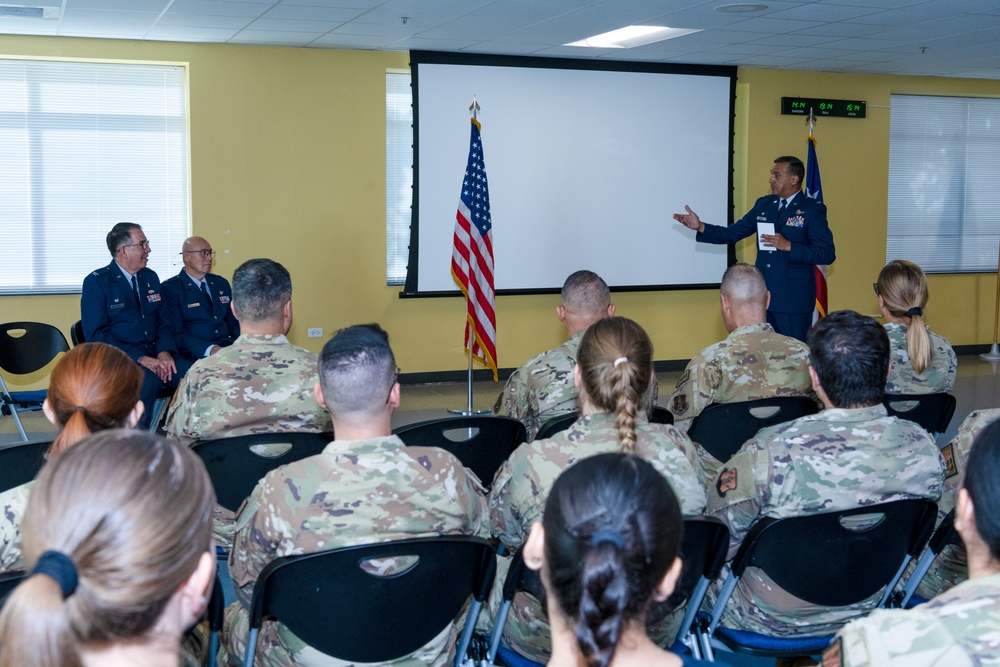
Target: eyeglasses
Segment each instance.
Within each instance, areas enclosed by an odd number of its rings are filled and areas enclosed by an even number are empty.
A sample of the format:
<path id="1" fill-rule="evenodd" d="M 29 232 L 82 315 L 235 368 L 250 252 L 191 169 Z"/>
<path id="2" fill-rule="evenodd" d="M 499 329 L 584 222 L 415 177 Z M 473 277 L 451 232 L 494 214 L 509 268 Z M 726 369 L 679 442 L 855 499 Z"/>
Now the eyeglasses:
<path id="1" fill-rule="evenodd" d="M 396 366 L 394 379 L 392 384 L 390 386 L 389 392 L 386 399 L 385 404 L 388 404 L 391 397 L 392 390 L 396 383 L 398 382 L 398 378 L 402 370 L 397 366 Z"/>
<path id="2" fill-rule="evenodd" d="M 149 240 L 138 243 L 123 244 L 121 247 L 123 248 L 130 247 L 141 247 L 144 249 L 149 249 L 150 245 L 148 241 Z"/>
<path id="3" fill-rule="evenodd" d="M 875 294 L 880 296 L 880 290 L 877 282 L 873 284 L 873 289 L 875 293 Z"/>
<path id="4" fill-rule="evenodd" d="M 212 249 L 203 249 L 201 250 L 197 250 L 183 251 L 180 253 L 182 255 L 190 253 L 195 253 L 200 254 L 202 258 L 214 258 L 217 256 L 217 252 Z"/>

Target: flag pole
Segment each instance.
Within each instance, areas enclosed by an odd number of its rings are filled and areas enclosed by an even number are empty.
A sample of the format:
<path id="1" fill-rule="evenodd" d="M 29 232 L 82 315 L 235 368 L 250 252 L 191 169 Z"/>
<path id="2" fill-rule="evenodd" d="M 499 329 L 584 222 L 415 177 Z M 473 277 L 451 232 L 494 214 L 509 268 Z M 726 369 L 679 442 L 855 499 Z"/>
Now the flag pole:
<path id="1" fill-rule="evenodd" d="M 994 361 L 1000 360 L 1000 347 L 998 347 L 998 323 L 1000 323 L 1000 251 L 998 251 L 998 260 L 997 279 L 996 296 L 994 320 L 994 326 L 993 341 L 990 352 L 980 355 L 984 359 Z"/>
<path id="2" fill-rule="evenodd" d="M 474 364 L 473 360 L 474 334 L 470 330 L 470 334 L 467 347 L 468 351 L 467 386 L 467 404 L 466 409 L 448 409 L 447 413 L 462 416 L 472 416 L 491 413 L 491 410 L 486 410 L 476 411 L 473 407 L 473 370 Z M 477 97 L 474 95 L 473 101 L 469 108 L 472 120 L 478 120 L 478 112 L 481 108 L 477 101 Z M 471 326 L 467 323 L 467 327 Z"/>

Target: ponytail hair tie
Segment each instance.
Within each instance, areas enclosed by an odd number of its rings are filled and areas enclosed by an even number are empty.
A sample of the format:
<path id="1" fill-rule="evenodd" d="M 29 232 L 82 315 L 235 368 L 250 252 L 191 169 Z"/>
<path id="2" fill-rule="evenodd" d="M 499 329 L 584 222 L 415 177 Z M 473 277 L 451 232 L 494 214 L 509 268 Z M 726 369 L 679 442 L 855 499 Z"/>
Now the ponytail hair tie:
<path id="1" fill-rule="evenodd" d="M 905 312 L 905 316 L 910 317 L 918 316 L 922 316 L 922 307 L 913 307 Z"/>
<path id="2" fill-rule="evenodd" d="M 74 413 L 79 412 L 84 413 L 85 416 L 87 412 L 87 411 L 86 407 L 78 405 L 76 405 L 69 411 Z"/>
<path id="3" fill-rule="evenodd" d="M 64 600 L 74 593 L 78 585 L 78 572 L 73 562 L 68 555 L 59 551 L 47 550 L 40 557 L 29 576 L 37 574 L 43 574 L 53 579 L 59 585 Z"/>
<path id="4" fill-rule="evenodd" d="M 590 546 L 595 547 L 604 543 L 611 543 L 615 545 L 620 549 L 625 548 L 625 541 L 623 535 L 617 530 L 605 528 L 596 531 L 590 540 Z"/>
<path id="5" fill-rule="evenodd" d="M 628 361 L 627 357 L 622 356 L 614 360 L 613 365 L 617 368 L 620 364 L 625 363 L 629 362 Z"/>

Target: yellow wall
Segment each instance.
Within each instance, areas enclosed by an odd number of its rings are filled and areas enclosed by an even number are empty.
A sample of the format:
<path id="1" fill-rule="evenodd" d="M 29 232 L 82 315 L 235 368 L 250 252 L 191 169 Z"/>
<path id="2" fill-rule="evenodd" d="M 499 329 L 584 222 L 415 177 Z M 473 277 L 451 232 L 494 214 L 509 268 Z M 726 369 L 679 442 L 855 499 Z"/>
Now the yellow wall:
<path id="1" fill-rule="evenodd" d="M 295 343 L 318 352 L 325 339 L 307 339 L 306 327 L 322 327 L 327 338 L 335 329 L 357 322 L 378 321 L 390 332 L 401 369 L 406 373 L 465 369 L 466 362 L 461 343 L 465 304 L 459 299 L 398 299 L 398 288 L 385 287 L 385 159 L 384 70 L 408 66 L 407 54 L 213 45 L 0 36 L 0 54 L 189 62 L 193 232 L 207 237 L 220 252 L 215 271 L 227 277 L 246 258 L 266 256 L 286 264 L 293 275 L 295 320 L 290 336 Z M 821 119 L 816 129 L 824 189 L 840 257 L 830 273 L 831 307 L 875 311 L 870 285 L 884 261 L 888 146 L 888 108 L 890 92 L 1000 95 L 1000 82 L 742 69 L 739 78 L 736 122 L 735 207 L 738 216 L 767 189 L 767 174 L 774 156 L 787 153 L 805 157 L 806 129 L 801 118 L 778 114 L 782 95 L 839 97 L 868 100 L 868 119 Z M 617 294 L 618 313 L 636 319 L 651 332 L 659 359 L 685 359 L 724 335 L 714 290 Z M 991 338 L 994 276 L 933 276 L 928 321 L 955 344 L 988 343 Z M 497 302 L 500 366 L 511 367 L 560 342 L 564 334 L 554 315 L 556 296 L 501 297 Z M 79 298 L 75 296 L 0 297 L 0 321 L 24 319 L 52 322 L 66 331 L 79 317 Z M 753 261 L 753 245 L 745 241 L 737 250 L 741 258 Z M 683 202 L 668 202 L 663 223 Z M 178 252 L 153 240 L 154 252 Z"/>

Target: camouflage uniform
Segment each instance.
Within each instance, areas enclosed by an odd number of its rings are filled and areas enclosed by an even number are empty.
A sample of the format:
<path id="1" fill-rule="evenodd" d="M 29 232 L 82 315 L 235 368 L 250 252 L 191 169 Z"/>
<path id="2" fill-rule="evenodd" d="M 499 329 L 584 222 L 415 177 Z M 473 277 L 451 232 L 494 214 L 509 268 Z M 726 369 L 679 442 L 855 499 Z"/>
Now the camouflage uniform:
<path id="1" fill-rule="evenodd" d="M 525 425 L 527 432 L 527 441 L 531 442 L 542 424 L 551 419 L 577 411 L 577 391 L 574 385 L 573 372 L 576 362 L 577 351 L 584 332 L 580 331 L 574 334 L 563 344 L 533 358 L 510 375 L 494 407 L 494 413 L 519 419 Z"/>
<path id="2" fill-rule="evenodd" d="M 213 439 L 261 433 L 298 431 L 326 433 L 333 431 L 329 413 L 318 405 L 313 390 L 318 380 L 318 362 L 315 354 L 291 344 L 284 335 L 262 335 L 246 334 L 238 337 L 233 344 L 208 357 L 196 361 L 181 382 L 167 415 L 165 429 L 168 436 L 186 446 L 202 439 Z M 234 514 L 218 505 L 214 513 L 213 530 L 217 544 L 227 548 L 232 542 Z"/>
<path id="3" fill-rule="evenodd" d="M 870 407 L 853 409 L 832 409 L 760 430 L 755 438 L 747 442 L 722 468 L 709 495 L 707 513 L 724 521 L 731 528 L 730 559 L 734 556 L 752 524 L 760 517 L 781 518 L 842 510 L 907 498 L 939 499 L 944 475 L 944 464 L 931 436 L 916 424 L 888 416 L 882 404 Z M 878 593 L 865 603 L 835 608 L 817 608 L 784 592 L 757 568 L 747 569 L 726 607 L 721 622 L 722 626 L 778 636 L 831 634 L 846 621 L 864 614 L 880 600 Z M 709 604 L 714 603 L 722 577 L 708 593 Z"/>
<path id="4" fill-rule="evenodd" d="M 885 328 L 891 344 L 891 364 L 886 385 L 886 393 L 895 394 L 922 394 L 951 392 L 954 386 L 957 364 L 957 356 L 947 340 L 926 328 L 930 337 L 931 353 L 930 362 L 921 374 L 916 374 L 909 361 L 906 339 L 907 325 L 895 323 L 885 323 Z"/>
<path id="5" fill-rule="evenodd" d="M 800 341 L 777 333 L 769 323 L 746 325 L 734 330 L 726 339 L 704 349 L 690 361 L 680 378 L 667 407 L 674 416 L 676 425 L 686 433 L 692 420 L 711 404 L 733 403 L 780 396 L 813 396 L 808 368 L 809 362 L 809 348 Z M 708 474 L 713 477 L 721 463 L 699 446 L 698 451 Z"/>
<path id="6" fill-rule="evenodd" d="M 31 489 L 35 482 L 32 481 L 0 493 L 0 510 L 2 514 L 0 518 L 0 574 L 24 569 L 23 556 L 21 546 L 21 522 L 24 515 Z"/>
<path id="7" fill-rule="evenodd" d="M 993 574 L 962 583 L 925 604 L 909 610 L 875 610 L 869 617 L 852 622 L 839 632 L 840 664 L 846 667 L 974 667 L 1000 664 L 1000 574 Z"/>
<path id="8" fill-rule="evenodd" d="M 248 607 L 258 575 L 274 558 L 389 540 L 449 534 L 489 536 L 482 486 L 451 454 L 434 447 L 407 447 L 395 436 L 365 440 L 332 442 L 321 454 L 279 468 L 267 474 L 238 513 L 234 548 L 230 556 L 230 573 L 240 601 L 226 609 L 227 636 L 223 651 L 229 654 L 229 664 L 242 664 L 248 625 Z M 255 663 L 258 667 L 330 666 L 348 664 L 313 650 L 281 625 L 266 622 L 261 629 Z M 393 661 L 392 665 L 450 664 L 453 659 L 457 630 L 453 623 L 428 645 L 408 657 Z"/>
<path id="9" fill-rule="evenodd" d="M 519 548 L 526 539 L 532 523 L 541 520 L 547 495 L 558 476 L 576 461 L 601 453 L 620 451 L 614 415 L 599 413 L 581 417 L 567 430 L 547 439 L 523 445 L 503 464 L 494 482 L 488 501 L 493 534 L 510 547 Z M 671 425 L 652 424 L 640 415 L 636 422 L 636 454 L 649 462 L 665 476 L 680 500 L 682 512 L 687 515 L 702 515 L 706 505 L 704 474 L 692 444 L 684 434 Z M 552 650 L 547 618 L 540 604 L 531 596 L 519 591 L 514 600 L 504 630 L 504 644 L 535 661 L 546 662 Z M 490 614 L 494 616 L 499 605 L 503 578 L 507 568 L 501 567 L 490 603 Z"/>
<path id="10" fill-rule="evenodd" d="M 938 504 L 938 524 L 955 506 L 957 492 L 964 474 L 972 442 L 981 430 L 990 423 L 1000 417 L 1000 408 L 972 412 L 963 422 L 953 440 L 941 450 L 946 466 L 946 476 L 943 493 Z M 916 595 L 929 599 L 959 583 L 967 578 L 967 564 L 964 546 L 948 545 L 935 559 L 916 591 Z"/>

